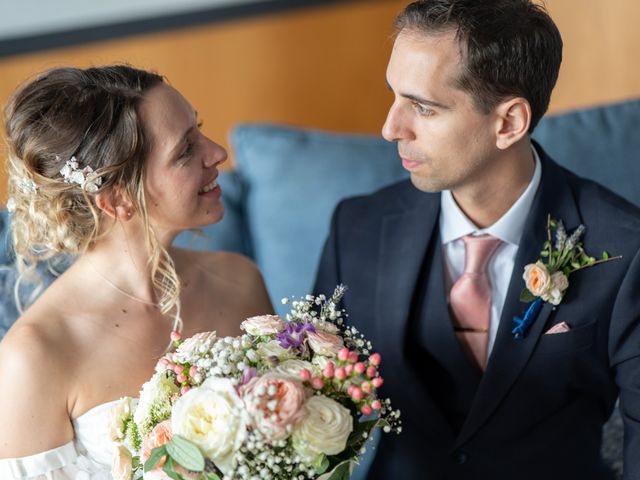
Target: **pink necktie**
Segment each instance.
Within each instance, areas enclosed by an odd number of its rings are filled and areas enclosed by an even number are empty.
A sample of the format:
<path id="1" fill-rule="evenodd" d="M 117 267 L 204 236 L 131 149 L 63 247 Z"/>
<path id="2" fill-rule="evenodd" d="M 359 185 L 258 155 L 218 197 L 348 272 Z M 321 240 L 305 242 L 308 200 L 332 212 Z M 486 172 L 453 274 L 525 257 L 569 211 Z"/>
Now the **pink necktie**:
<path id="1" fill-rule="evenodd" d="M 468 235 L 462 238 L 465 244 L 465 264 L 464 271 L 451 289 L 449 299 L 453 322 L 457 338 L 471 359 L 484 371 L 487 361 L 487 355 L 490 319 L 491 297 L 491 290 L 488 276 L 486 271 L 489 260 L 500 244 L 500 240 L 489 235 L 475 236 Z"/>

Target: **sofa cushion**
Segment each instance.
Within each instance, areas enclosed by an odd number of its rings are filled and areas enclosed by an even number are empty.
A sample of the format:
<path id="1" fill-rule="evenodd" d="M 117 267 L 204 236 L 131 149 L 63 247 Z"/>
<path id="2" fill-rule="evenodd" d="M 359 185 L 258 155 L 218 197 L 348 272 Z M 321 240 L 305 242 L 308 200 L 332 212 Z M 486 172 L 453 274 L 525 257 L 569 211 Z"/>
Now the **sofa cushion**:
<path id="1" fill-rule="evenodd" d="M 640 123 L 640 99 L 612 104 L 545 117 L 535 131 L 533 135 L 550 155 L 562 165 L 579 175 L 594 180 L 621 195 L 636 205 L 640 205 L 640 190 L 637 186 L 640 176 L 640 134 L 638 130 Z"/>
<path id="2" fill-rule="evenodd" d="M 378 137 L 338 134 L 269 125 L 243 125 L 235 128 L 231 135 L 237 168 L 247 186 L 245 211 L 255 259 L 262 271 L 276 309 L 281 314 L 287 311 L 279 302 L 282 297 L 300 296 L 310 292 L 320 254 L 328 229 L 332 210 L 342 198 L 373 191 L 384 185 L 406 177 L 407 173 L 401 166 L 395 146 Z"/>

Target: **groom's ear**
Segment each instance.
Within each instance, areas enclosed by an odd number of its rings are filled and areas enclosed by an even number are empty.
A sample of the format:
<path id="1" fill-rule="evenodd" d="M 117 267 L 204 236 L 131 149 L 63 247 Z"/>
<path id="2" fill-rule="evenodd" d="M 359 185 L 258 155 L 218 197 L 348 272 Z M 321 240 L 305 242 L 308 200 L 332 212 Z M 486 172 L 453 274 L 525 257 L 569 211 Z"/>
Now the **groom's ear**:
<path id="1" fill-rule="evenodd" d="M 498 105 L 495 110 L 498 118 L 496 125 L 496 147 L 502 150 L 505 150 L 528 134 L 529 129 L 531 122 L 531 108 L 529 102 L 525 99 L 521 97 L 517 97 L 506 100 Z"/>
<path id="2" fill-rule="evenodd" d="M 96 194 L 95 198 L 96 206 L 104 213 L 115 220 L 126 221 L 130 220 L 132 216 L 133 206 L 131 201 L 123 193 L 116 189 L 109 189 Z"/>

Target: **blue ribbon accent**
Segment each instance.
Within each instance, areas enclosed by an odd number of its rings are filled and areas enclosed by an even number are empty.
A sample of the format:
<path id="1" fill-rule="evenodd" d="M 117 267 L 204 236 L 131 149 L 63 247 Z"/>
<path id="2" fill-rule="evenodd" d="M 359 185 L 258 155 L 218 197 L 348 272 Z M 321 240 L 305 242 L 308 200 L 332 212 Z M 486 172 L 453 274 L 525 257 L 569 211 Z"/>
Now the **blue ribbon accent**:
<path id="1" fill-rule="evenodd" d="M 516 325 L 511 332 L 515 339 L 522 339 L 525 337 L 528 330 L 535 320 L 542 306 L 543 301 L 539 298 L 538 298 L 532 302 L 524 314 L 522 318 L 514 315 L 513 320 Z"/>

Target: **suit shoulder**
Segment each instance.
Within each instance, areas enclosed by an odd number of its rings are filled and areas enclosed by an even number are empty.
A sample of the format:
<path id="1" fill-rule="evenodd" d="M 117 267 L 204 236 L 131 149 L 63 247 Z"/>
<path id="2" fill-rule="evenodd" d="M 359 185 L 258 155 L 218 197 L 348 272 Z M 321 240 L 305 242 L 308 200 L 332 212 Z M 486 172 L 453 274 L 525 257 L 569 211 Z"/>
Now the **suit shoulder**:
<path id="1" fill-rule="evenodd" d="M 631 235 L 636 235 L 640 241 L 640 208 L 606 187 L 592 180 L 580 177 L 569 172 L 568 175 L 577 203 L 580 207 L 582 215 L 587 222 L 597 222 L 615 231 L 627 231 Z"/>
<path id="2" fill-rule="evenodd" d="M 338 207 L 342 214 L 349 217 L 354 216 L 360 218 L 374 218 L 399 211 L 402 211 L 413 207 L 420 202 L 439 201 L 440 197 L 440 193 L 424 193 L 419 190 L 407 179 L 383 187 L 369 194 L 350 197 L 341 201 Z"/>

